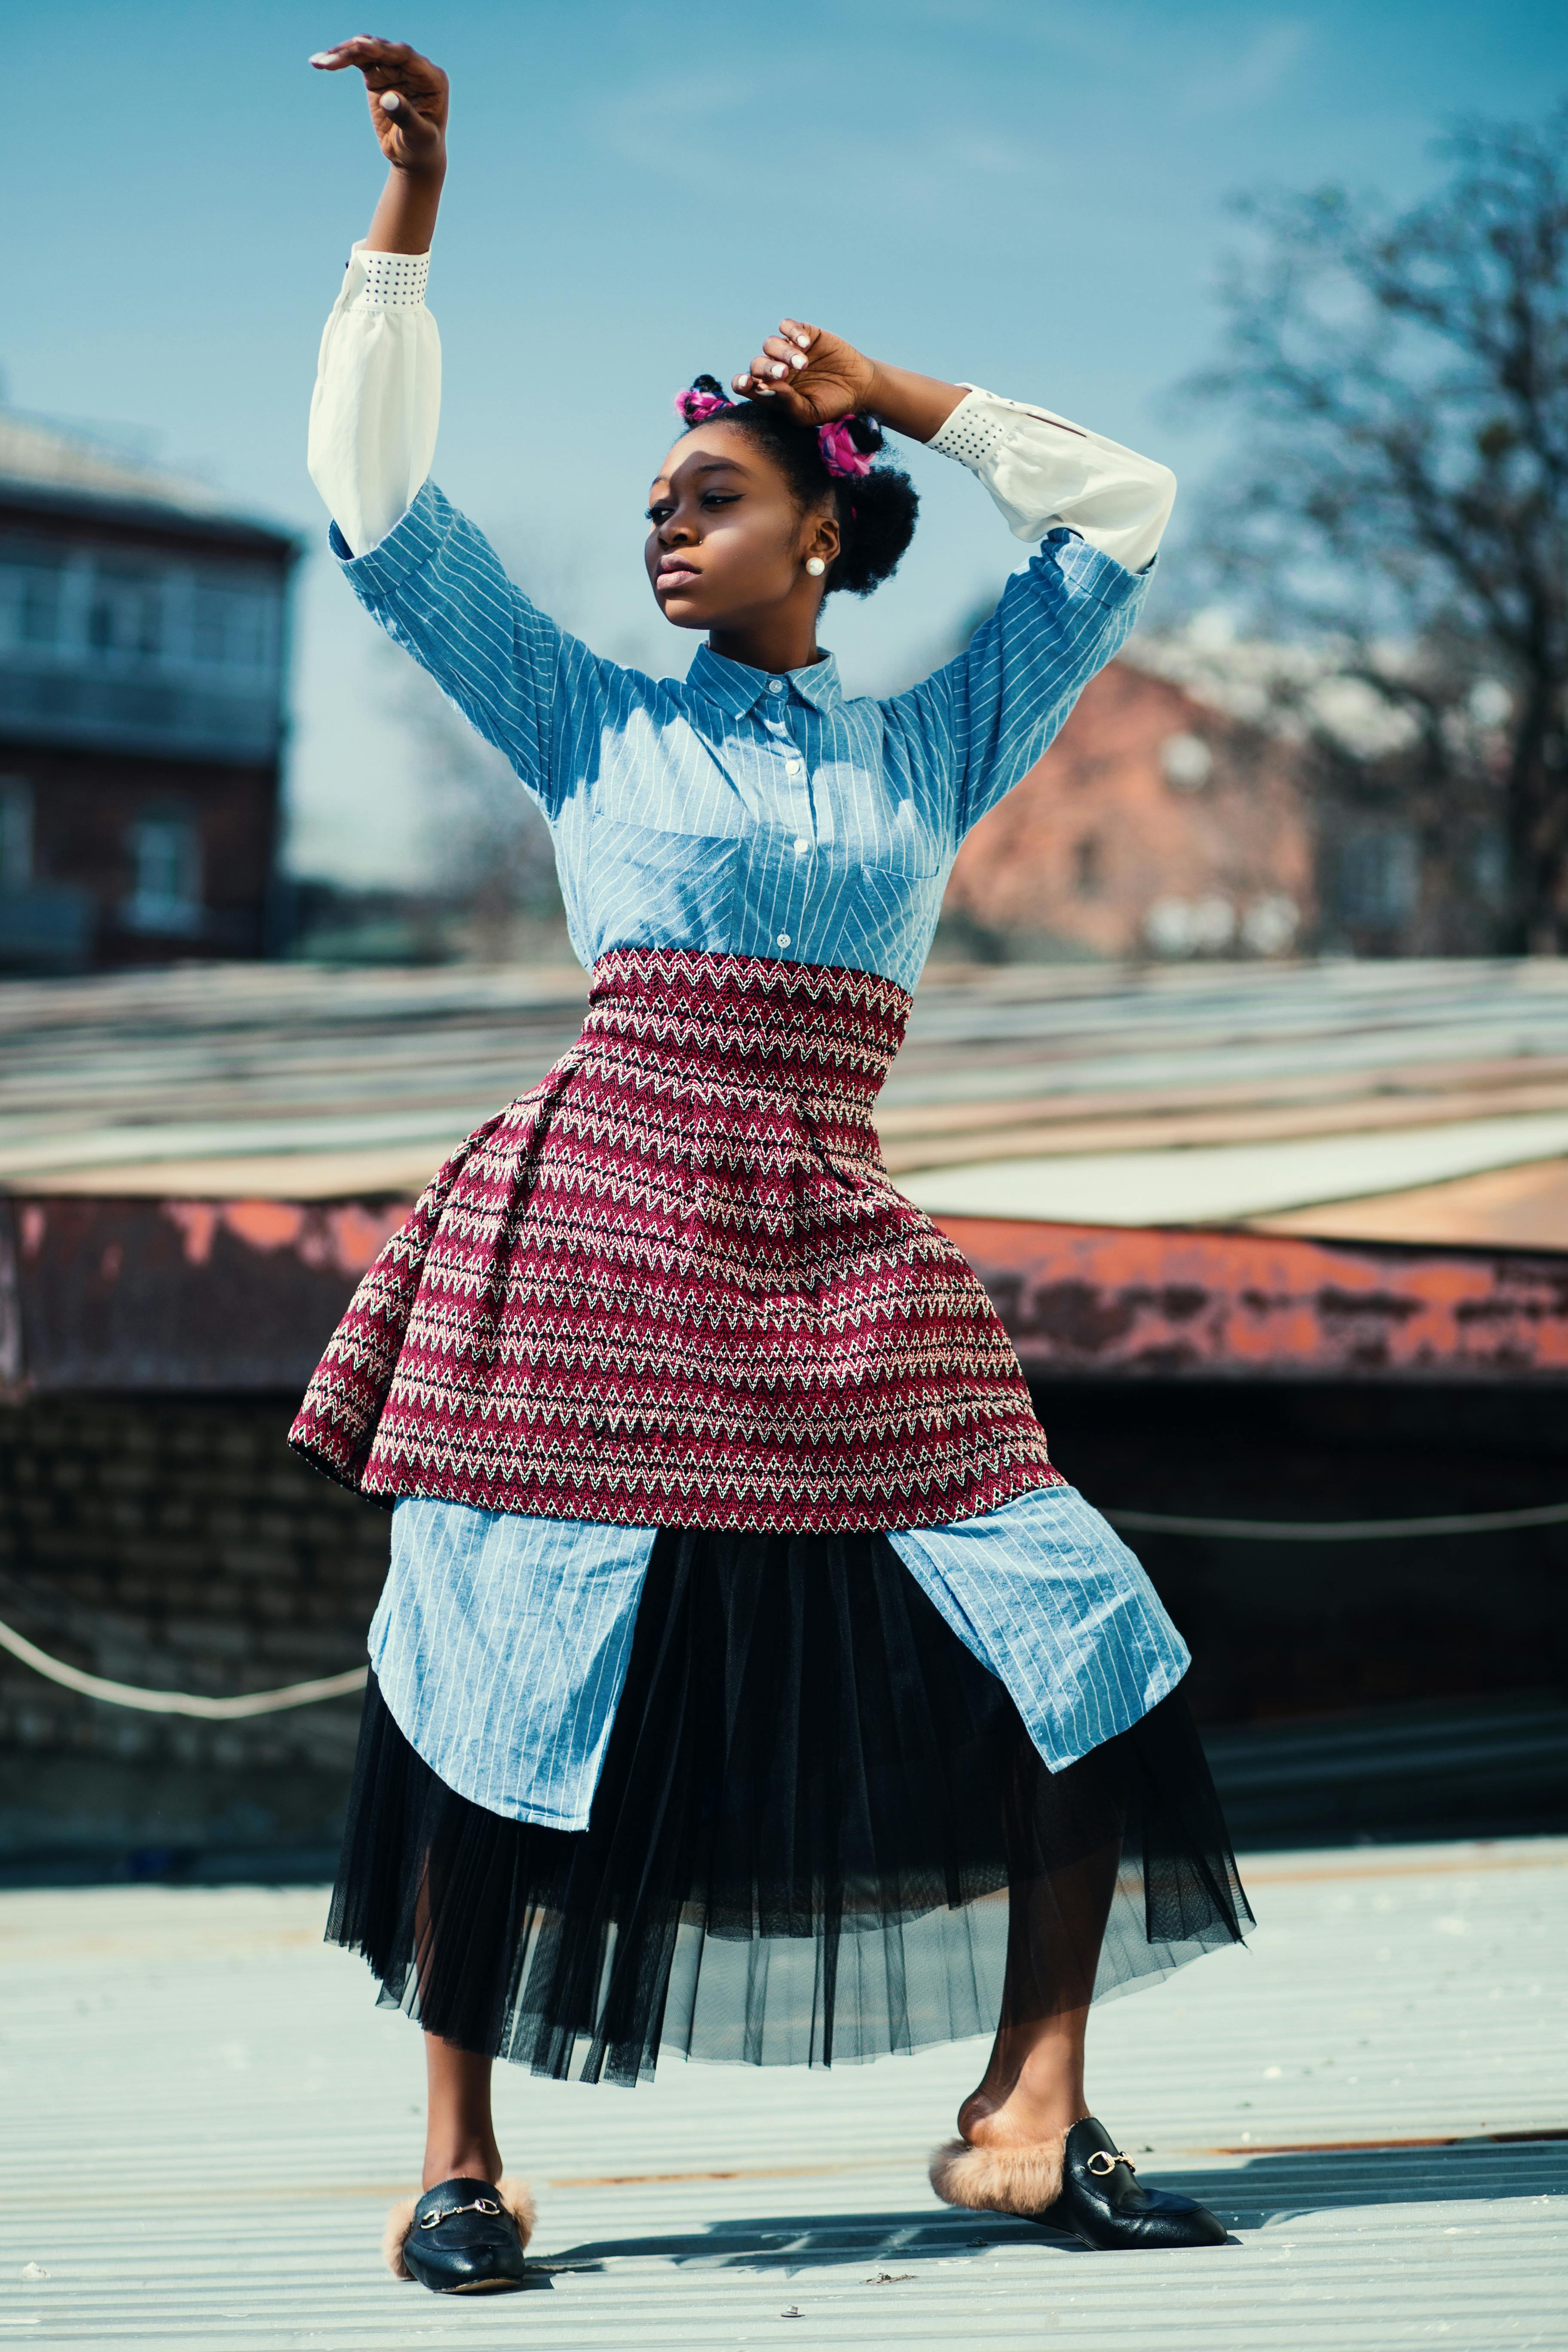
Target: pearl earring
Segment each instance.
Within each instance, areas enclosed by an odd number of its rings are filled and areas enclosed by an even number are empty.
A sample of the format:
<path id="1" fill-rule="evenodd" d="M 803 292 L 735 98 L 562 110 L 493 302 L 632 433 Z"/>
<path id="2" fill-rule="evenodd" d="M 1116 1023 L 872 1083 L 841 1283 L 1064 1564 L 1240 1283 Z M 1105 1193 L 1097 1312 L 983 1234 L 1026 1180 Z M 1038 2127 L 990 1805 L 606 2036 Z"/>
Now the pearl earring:
<path id="1" fill-rule="evenodd" d="M 814 556 L 806 560 L 805 567 L 807 573 L 814 577 L 820 577 L 825 572 L 826 564 L 823 559 Z"/>

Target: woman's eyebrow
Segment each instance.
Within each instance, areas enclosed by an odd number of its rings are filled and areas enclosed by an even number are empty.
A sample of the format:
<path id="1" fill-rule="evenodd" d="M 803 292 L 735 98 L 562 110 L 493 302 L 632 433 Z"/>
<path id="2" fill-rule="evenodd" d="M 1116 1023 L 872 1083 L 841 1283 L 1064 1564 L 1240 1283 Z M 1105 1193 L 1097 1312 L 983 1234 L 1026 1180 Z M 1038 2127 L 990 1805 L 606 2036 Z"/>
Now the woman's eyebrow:
<path id="1" fill-rule="evenodd" d="M 751 470 L 742 461 L 720 457 L 714 457 L 699 462 L 691 470 L 697 474 L 704 474 L 716 470 L 736 470 L 750 478 Z M 660 476 L 655 482 L 650 492 L 650 497 L 668 486 L 668 477 Z"/>

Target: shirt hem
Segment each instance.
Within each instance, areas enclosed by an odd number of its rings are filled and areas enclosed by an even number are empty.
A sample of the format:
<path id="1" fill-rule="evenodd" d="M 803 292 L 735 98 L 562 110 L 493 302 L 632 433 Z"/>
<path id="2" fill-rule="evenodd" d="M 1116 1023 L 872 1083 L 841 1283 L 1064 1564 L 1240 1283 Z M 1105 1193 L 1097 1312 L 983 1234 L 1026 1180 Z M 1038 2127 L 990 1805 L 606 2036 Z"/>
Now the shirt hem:
<path id="1" fill-rule="evenodd" d="M 587 1830 L 591 1816 L 591 1805 L 579 1814 L 539 1805 L 482 1796 L 461 1785 L 437 1762 L 402 1713 L 397 1700 L 384 1681 L 373 1657 L 371 1664 L 381 1696 L 400 1733 L 428 1770 L 451 1792 L 494 1817 L 573 1834 Z"/>

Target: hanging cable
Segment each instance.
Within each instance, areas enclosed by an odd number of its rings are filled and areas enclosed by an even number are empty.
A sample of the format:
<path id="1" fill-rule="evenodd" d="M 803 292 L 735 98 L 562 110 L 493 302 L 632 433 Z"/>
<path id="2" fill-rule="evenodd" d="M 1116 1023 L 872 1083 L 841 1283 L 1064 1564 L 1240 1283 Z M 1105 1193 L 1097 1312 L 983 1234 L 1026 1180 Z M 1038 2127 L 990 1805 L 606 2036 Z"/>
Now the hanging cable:
<path id="1" fill-rule="evenodd" d="M 87 1697 L 150 1713 L 175 1715 L 208 1720 L 232 1720 L 274 1713 L 350 1694 L 364 1687 L 369 1668 L 363 1667 L 271 1690 L 218 1698 L 174 1691 L 159 1691 L 131 1685 L 90 1674 L 50 1656 L 0 1620 L 0 1646 L 49 1680 Z"/>

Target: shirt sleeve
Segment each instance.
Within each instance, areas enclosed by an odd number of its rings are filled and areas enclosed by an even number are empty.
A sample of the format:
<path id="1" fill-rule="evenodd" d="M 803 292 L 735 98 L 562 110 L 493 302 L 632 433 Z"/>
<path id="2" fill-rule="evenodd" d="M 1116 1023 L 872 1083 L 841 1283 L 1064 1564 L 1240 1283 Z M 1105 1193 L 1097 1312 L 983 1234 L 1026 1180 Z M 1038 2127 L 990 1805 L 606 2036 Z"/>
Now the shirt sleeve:
<path id="1" fill-rule="evenodd" d="M 1177 481 L 1169 468 L 1041 408 L 1026 406 L 973 386 L 928 446 L 976 473 L 1018 539 L 1038 542 L 1054 528 L 1066 528 L 1131 572 L 1142 572 L 1153 559 L 1174 500 Z"/>
<path id="2" fill-rule="evenodd" d="M 363 240 L 353 247 L 342 289 L 323 330 L 309 427 L 308 470 L 348 548 L 360 556 L 377 546 L 409 509 L 431 471 L 439 415 L 441 358 L 437 327 L 425 302 L 430 257 L 368 251 Z"/>
<path id="3" fill-rule="evenodd" d="M 557 818 L 581 765 L 579 751 L 607 719 L 607 698 L 624 692 L 627 673 L 596 656 L 542 612 L 510 579 L 484 534 L 428 481 L 382 541 L 356 558 L 335 522 L 330 538 L 351 585 L 368 613 L 414 657 L 480 734 L 501 751 L 550 820 Z"/>
<path id="4" fill-rule="evenodd" d="M 1092 542 L 1061 527 L 1050 534 L 1027 570 L 1010 578 L 998 606 L 976 631 L 965 651 L 929 678 L 882 706 L 910 772 L 924 779 L 935 822 L 946 832 L 951 847 L 1029 771 L 1059 730 L 1085 685 L 1115 654 L 1133 627 L 1148 591 L 1149 574 L 1135 574 Z"/>

